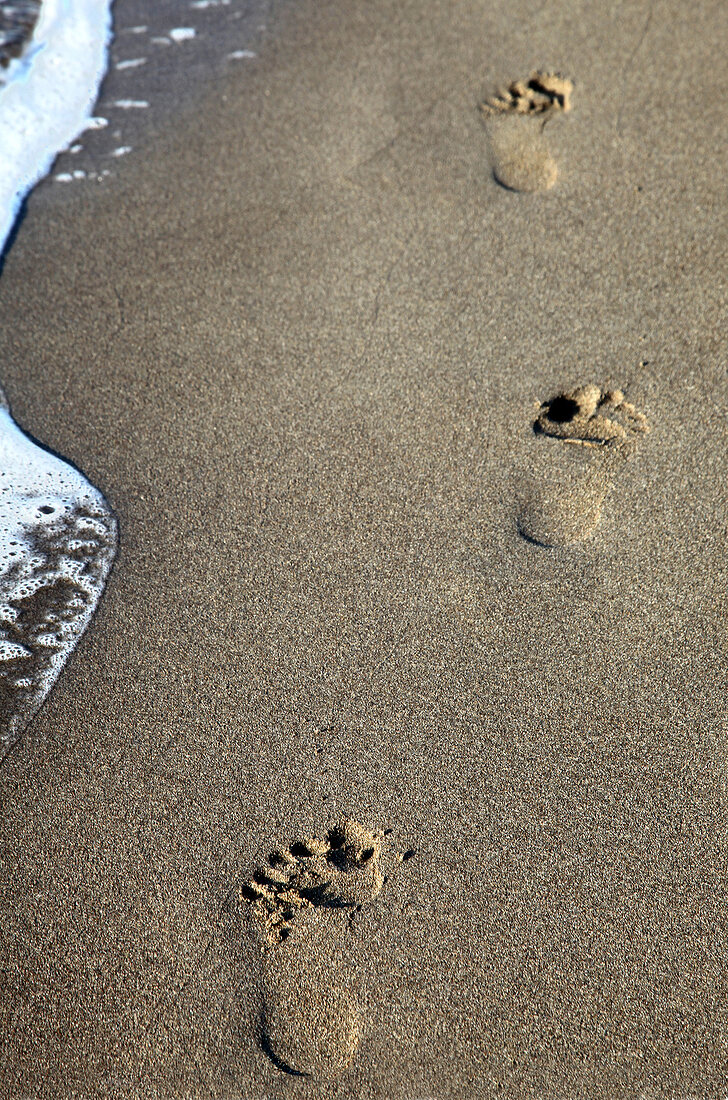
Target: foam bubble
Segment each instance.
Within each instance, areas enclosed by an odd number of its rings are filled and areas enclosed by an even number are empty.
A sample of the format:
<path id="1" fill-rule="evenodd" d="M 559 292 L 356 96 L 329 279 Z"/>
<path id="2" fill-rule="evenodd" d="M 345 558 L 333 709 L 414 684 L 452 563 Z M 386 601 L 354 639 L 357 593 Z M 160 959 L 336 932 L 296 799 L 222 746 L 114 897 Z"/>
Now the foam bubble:
<path id="1" fill-rule="evenodd" d="M 76 469 L 29 439 L 15 423 L 6 407 L 0 407 L 0 661 L 0 745 L 10 745 L 45 698 L 89 622 L 101 596 L 116 552 L 117 526 L 110 508 L 99 491 Z"/>
<path id="2" fill-rule="evenodd" d="M 178 28 L 174 28 L 168 32 L 169 37 L 173 42 L 178 43 L 193 39 L 196 35 L 196 31 L 195 28 L 187 27 L 180 27 Z"/>
<path id="3" fill-rule="evenodd" d="M 111 106 L 121 109 L 145 109 L 149 107 L 149 102 L 145 100 L 120 99 L 113 102 Z"/>
<path id="4" fill-rule="evenodd" d="M 31 651 L 19 643 L 4 641 L 0 641 L 0 661 L 7 661 L 31 656 Z"/>

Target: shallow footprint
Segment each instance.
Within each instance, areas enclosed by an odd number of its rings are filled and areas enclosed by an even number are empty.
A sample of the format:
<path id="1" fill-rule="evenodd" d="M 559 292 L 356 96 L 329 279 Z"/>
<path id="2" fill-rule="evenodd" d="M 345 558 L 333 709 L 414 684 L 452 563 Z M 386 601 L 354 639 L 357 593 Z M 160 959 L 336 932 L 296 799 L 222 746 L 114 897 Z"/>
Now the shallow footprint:
<path id="1" fill-rule="evenodd" d="M 264 1008 L 260 1044 L 276 1066 L 287 1073 L 304 1076 L 331 1077 L 341 1072 L 352 1060 L 359 1041 L 359 1011 L 349 990 L 350 976 L 343 972 L 337 951 L 360 909 L 379 894 L 386 880 L 381 864 L 389 859 L 407 860 L 413 853 L 392 857 L 385 849 L 384 835 L 370 832 L 349 818 L 330 830 L 324 841 L 315 838 L 272 852 L 265 867 L 258 869 L 238 893 L 251 907 L 264 965 Z"/>
<path id="2" fill-rule="evenodd" d="M 523 192 L 536 192 L 553 188 L 558 176 L 558 167 L 547 146 L 544 135 L 545 124 L 556 114 L 570 112 L 573 83 L 559 74 L 535 72 L 525 81 L 515 81 L 480 104 L 488 135 L 494 178 L 506 188 Z"/>
<path id="3" fill-rule="evenodd" d="M 99 600 L 116 552 L 118 525 L 101 493 L 74 467 L 43 448 L 23 433 L 11 416 L 4 394 L 0 391 L 0 752 L 12 744 L 46 697 L 91 618 Z"/>
<path id="4" fill-rule="evenodd" d="M 527 540 L 546 546 L 564 545 L 587 538 L 599 524 L 603 504 L 618 469 L 633 450 L 637 437 L 649 430 L 646 417 L 627 400 L 621 390 L 602 390 L 593 384 L 556 395 L 542 404 L 533 423 L 534 432 L 544 444 L 531 469 L 522 480 L 519 490 L 519 530 Z"/>

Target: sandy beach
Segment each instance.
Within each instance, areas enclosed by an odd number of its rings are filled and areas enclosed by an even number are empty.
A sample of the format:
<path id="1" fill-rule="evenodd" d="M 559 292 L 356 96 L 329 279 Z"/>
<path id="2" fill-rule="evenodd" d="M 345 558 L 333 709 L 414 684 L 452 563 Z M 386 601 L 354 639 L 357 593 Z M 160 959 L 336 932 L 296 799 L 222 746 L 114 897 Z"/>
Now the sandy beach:
<path id="1" fill-rule="evenodd" d="M 0 378 L 18 424 L 80 468 L 113 506 L 120 528 L 119 553 L 97 615 L 42 709 L 1 764 L 0 1097 L 462 1100 L 723 1100 L 728 1093 L 728 731 L 726 727 L 726 212 L 723 105 L 717 88 L 727 40 L 719 1 L 643 3 L 305 0 L 269 8 L 257 57 L 190 89 L 180 66 L 113 179 L 64 188 L 47 180 L 34 191 L 0 277 Z M 560 73 L 574 84 L 569 111 L 488 119 L 478 104 L 531 72 Z M 142 21 L 144 5 L 116 0 L 116 29 Z M 516 178 L 548 189 L 512 190 L 493 177 L 504 157 Z"/>

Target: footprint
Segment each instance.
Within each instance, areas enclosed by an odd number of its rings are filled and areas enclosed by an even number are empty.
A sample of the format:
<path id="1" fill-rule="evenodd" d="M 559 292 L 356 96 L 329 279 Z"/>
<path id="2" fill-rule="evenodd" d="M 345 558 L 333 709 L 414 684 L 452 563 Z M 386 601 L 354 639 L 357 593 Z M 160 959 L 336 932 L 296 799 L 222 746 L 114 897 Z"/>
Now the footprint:
<path id="1" fill-rule="evenodd" d="M 545 142 L 544 131 L 547 122 L 556 114 L 570 112 L 573 82 L 559 74 L 535 71 L 526 81 L 515 81 L 494 95 L 485 99 L 480 105 L 488 134 L 493 172 L 496 180 L 508 189 L 524 192 L 536 192 L 553 188 L 558 176 L 558 167 Z"/>
<path id="2" fill-rule="evenodd" d="M 0 389 L 0 751 L 8 748 L 43 702 L 94 613 L 116 553 L 118 525 L 101 493 L 74 467 L 37 444 L 18 428 Z"/>
<path id="3" fill-rule="evenodd" d="M 529 541 L 547 546 L 565 545 L 588 537 L 599 523 L 603 503 L 618 469 L 633 450 L 637 437 L 649 430 L 646 416 L 627 400 L 621 390 L 601 390 L 597 385 L 586 385 L 557 395 L 540 405 L 533 427 L 536 437 L 547 437 L 519 490 L 519 530 Z M 568 445 L 555 452 L 549 439 Z"/>
<path id="4" fill-rule="evenodd" d="M 347 985 L 351 981 L 340 953 L 348 932 L 352 931 L 360 909 L 379 895 L 386 880 L 382 864 L 406 861 L 415 853 L 411 850 L 398 857 L 391 853 L 384 834 L 371 832 L 349 818 L 330 830 L 324 840 L 310 839 L 272 852 L 265 867 L 258 869 L 239 890 L 240 901 L 250 905 L 263 959 L 264 975 L 264 1007 L 261 1032 L 261 1047 L 280 1070 L 297 1076 L 333 1077 L 352 1061 L 359 1039 L 359 1010 Z"/>

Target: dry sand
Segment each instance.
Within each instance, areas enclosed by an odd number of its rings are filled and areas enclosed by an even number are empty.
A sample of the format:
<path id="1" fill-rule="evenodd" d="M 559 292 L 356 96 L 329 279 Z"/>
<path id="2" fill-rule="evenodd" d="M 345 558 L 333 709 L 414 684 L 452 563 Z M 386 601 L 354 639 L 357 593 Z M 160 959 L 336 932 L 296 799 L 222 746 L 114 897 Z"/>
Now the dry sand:
<path id="1" fill-rule="evenodd" d="M 569 3 L 304 0 L 271 15 L 272 32 L 256 63 L 212 85 L 194 109 L 161 109 L 139 150 L 108 185 L 37 189 L 0 280 L 1 378 L 19 423 L 82 468 L 118 511 L 121 550 L 98 616 L 41 712 L 2 765 L 1 1096 L 12 1098 L 541 1098 L 718 1100 L 728 1093 L 726 619 L 725 201 L 722 2 Z M 540 132 L 559 175 L 550 191 L 523 194 L 497 185 L 479 101 L 536 69 L 574 80 L 573 109 Z M 532 430 L 542 402 L 590 384 L 623 391 L 650 424 L 624 463 Z M 291 940 L 266 945 L 246 883 L 278 853 L 316 839 L 321 851 L 296 856 Z M 568 544 L 545 546 L 522 537 L 523 510 L 536 502 Z M 375 839 L 336 864 L 327 837 L 349 817 Z M 337 894 L 326 866 L 359 886 Z"/>

